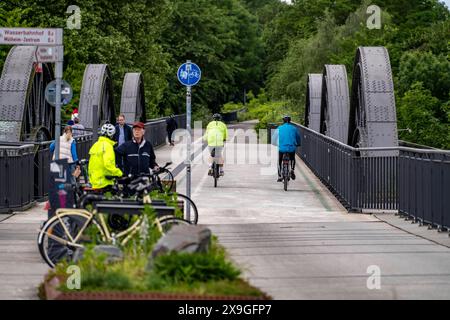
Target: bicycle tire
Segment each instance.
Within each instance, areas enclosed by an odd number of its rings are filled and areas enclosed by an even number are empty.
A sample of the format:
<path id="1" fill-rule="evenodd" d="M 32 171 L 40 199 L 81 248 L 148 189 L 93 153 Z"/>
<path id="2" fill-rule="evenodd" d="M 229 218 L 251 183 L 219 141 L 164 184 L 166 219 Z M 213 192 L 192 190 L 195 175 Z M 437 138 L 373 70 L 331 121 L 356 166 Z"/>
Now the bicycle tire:
<path id="1" fill-rule="evenodd" d="M 289 171 L 288 166 L 285 162 L 283 165 L 283 175 L 284 187 L 284 191 L 287 191 L 288 187 L 289 177 Z"/>
<path id="2" fill-rule="evenodd" d="M 186 219 L 186 216 L 184 216 L 184 219 L 188 221 L 192 224 L 196 225 L 198 222 L 198 210 L 195 204 L 192 199 L 191 199 L 187 196 L 183 194 L 177 193 L 177 196 L 182 198 L 187 202 L 189 203 L 191 209 L 190 212 L 190 219 Z M 186 204 L 184 209 L 183 211 L 185 215 L 186 213 L 186 206 L 187 206 Z"/>
<path id="3" fill-rule="evenodd" d="M 158 218 L 156 223 L 160 223 L 158 224 L 160 225 L 162 230 L 162 234 L 165 235 L 173 226 L 178 225 L 192 225 L 189 221 L 179 218 L 171 216 L 164 216 L 166 217 Z"/>
<path id="4" fill-rule="evenodd" d="M 61 223 L 67 222 L 66 228 L 70 229 L 69 232 L 72 238 L 79 233 L 81 225 L 84 225 L 88 218 L 87 216 L 80 214 L 74 214 L 70 212 L 59 214 L 59 218 L 56 216 L 48 220 L 38 234 L 38 245 L 39 251 L 44 261 L 52 268 L 54 268 L 56 264 L 64 259 L 68 260 L 72 258 L 74 251 L 75 253 L 76 246 L 64 244 L 58 240 L 53 239 L 48 235 L 50 234 L 65 241 L 70 241 L 70 239 Z M 103 236 L 102 230 L 99 224 L 94 219 L 92 221 L 99 231 L 101 236 Z M 83 241 L 79 240 L 77 245 L 82 246 Z"/>
<path id="5" fill-rule="evenodd" d="M 160 178 L 162 188 L 164 192 L 171 192 L 174 184 L 174 177 L 171 171 L 166 169 L 162 175 L 164 176 L 162 178 L 158 176 L 159 180 Z M 167 185 L 163 184 L 162 185 L 162 181 L 170 181 Z"/>
<path id="6" fill-rule="evenodd" d="M 215 189 L 217 187 L 218 175 L 218 165 L 219 164 L 215 163 L 213 165 L 213 173 L 214 181 L 214 185 Z"/>

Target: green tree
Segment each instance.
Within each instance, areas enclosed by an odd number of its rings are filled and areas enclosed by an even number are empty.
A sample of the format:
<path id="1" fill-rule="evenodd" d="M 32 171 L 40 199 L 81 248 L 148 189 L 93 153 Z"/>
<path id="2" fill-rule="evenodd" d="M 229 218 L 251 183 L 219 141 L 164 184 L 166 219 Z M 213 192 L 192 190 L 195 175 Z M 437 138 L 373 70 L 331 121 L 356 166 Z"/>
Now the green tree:
<path id="1" fill-rule="evenodd" d="M 442 101 L 446 101 L 449 99 L 450 83 L 450 62 L 445 55 L 434 55 L 429 52 L 407 52 L 401 57 L 400 66 L 398 77 L 398 83 L 399 93 L 402 94 L 409 90 L 415 82 L 420 82 L 423 84 L 424 88 L 430 90 L 431 94 Z"/>
<path id="2" fill-rule="evenodd" d="M 173 5 L 173 14 L 171 18 L 171 27 L 164 32 L 162 38 L 164 50 L 171 55 L 170 64 L 171 72 L 166 76 L 169 86 L 159 104 L 162 111 L 168 106 L 175 112 L 182 112 L 184 102 L 184 91 L 176 78 L 176 72 L 179 65 L 189 59 L 198 64 L 202 70 L 202 81 L 193 90 L 194 94 L 193 105 L 194 110 L 206 107 L 215 112 L 219 111 L 222 105 L 231 100 L 235 100 L 242 96 L 243 89 L 256 89 L 262 84 L 261 67 L 262 44 L 259 34 L 257 19 L 237 0 L 226 0 L 218 2 L 213 2 L 206 0 L 174 0 Z"/>
<path id="3" fill-rule="evenodd" d="M 151 1 L 139 0 L 126 3 L 102 0 L 83 0 L 78 3 L 81 10 L 81 29 L 68 30 L 64 28 L 65 61 L 64 76 L 73 86 L 75 94 L 79 94 L 85 66 L 90 63 L 105 63 L 110 66 L 112 73 L 116 106 L 118 112 L 123 79 L 125 73 L 139 71 L 143 73 L 146 84 L 145 91 L 147 106 L 147 117 L 154 117 L 160 115 L 156 107 L 167 84 L 165 77 L 168 71 L 167 56 L 163 53 L 162 46 L 158 43 L 163 29 L 168 27 L 168 18 L 171 12 L 170 5 L 167 0 L 155 0 Z M 19 9 L 23 13 L 22 17 L 30 27 L 53 27 L 66 28 L 66 21 L 69 16 L 66 12 L 68 6 L 74 3 L 67 1 L 52 1 L 20 0 L 13 4 L 8 2 L 3 9 L 9 13 Z M 24 26 L 22 22 L 16 26 Z"/>
<path id="4" fill-rule="evenodd" d="M 405 94 L 399 101 L 397 105 L 398 115 L 398 127 L 404 129 L 408 128 L 412 131 L 409 132 L 405 130 L 400 132 L 400 138 L 404 140 L 445 149 L 450 149 L 450 127 L 449 122 L 444 123 L 434 116 L 434 111 L 439 108 L 441 103 L 437 98 L 433 97 L 430 91 L 424 88 L 423 84 L 417 81 Z"/>

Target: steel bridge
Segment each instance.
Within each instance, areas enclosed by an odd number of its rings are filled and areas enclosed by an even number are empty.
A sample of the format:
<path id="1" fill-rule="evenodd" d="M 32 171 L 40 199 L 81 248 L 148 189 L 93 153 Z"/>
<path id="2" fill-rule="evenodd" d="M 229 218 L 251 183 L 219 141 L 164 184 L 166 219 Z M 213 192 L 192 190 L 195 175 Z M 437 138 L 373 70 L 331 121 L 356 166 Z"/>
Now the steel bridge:
<path id="1" fill-rule="evenodd" d="M 282 298 L 340 297 L 342 286 L 330 284 L 327 279 L 336 279 L 346 285 L 348 297 L 413 297 L 417 294 L 450 298 L 448 275 L 450 242 L 438 240 L 427 242 L 424 238 L 436 236 L 423 235 L 415 237 L 409 227 L 401 226 L 403 232 L 390 226 L 395 223 L 390 219 L 388 224 L 374 224 L 380 212 L 396 213 L 411 221 L 442 232 L 450 232 L 450 151 L 418 146 L 399 140 L 398 135 L 393 79 L 388 51 L 382 47 L 361 47 L 356 51 L 351 88 L 348 81 L 346 67 L 342 65 L 325 65 L 321 74 L 308 74 L 304 124 L 295 123 L 302 137 L 302 144 L 297 153 L 299 160 L 297 167 L 301 174 L 290 192 L 284 193 L 273 177 L 260 175 L 261 165 L 229 164 L 219 192 L 209 187 L 205 165 L 193 165 L 193 197 L 200 211 L 199 223 L 209 224 L 237 262 L 251 266 L 247 276 L 257 285 Z M 33 47 L 13 47 L 7 57 L 0 81 L 0 213 L 27 209 L 37 201 L 46 198 L 49 162 L 49 143 L 54 137 L 54 109 L 46 103 L 43 97 L 44 88 L 53 78 L 52 66 L 44 64 L 41 72 L 37 72 Z M 81 89 L 79 112 L 82 123 L 91 130 L 106 120 L 114 122 L 119 109 L 130 122 L 137 120 L 146 122 L 146 138 L 158 147 L 158 159 L 169 160 L 171 149 L 166 146 L 165 119 L 145 119 L 144 81 L 140 73 L 127 73 L 124 77 L 120 108 L 114 106 L 111 73 L 107 64 L 86 65 Z M 363 267 L 373 260 L 390 274 L 386 281 L 392 287 L 379 295 L 366 291 Z M 11 231 L 23 222 L 18 215 L 0 224 L 0 248 L 3 233 L 6 241 L 29 241 Z M 79 156 L 85 158 L 94 138 L 91 132 L 76 139 Z M 246 142 L 234 146 L 236 154 L 245 153 L 251 144 L 238 132 L 229 139 Z M 200 140 L 193 144 L 192 160 L 203 154 L 204 148 Z M 179 160 L 177 185 L 181 186 L 184 178 L 180 169 L 184 159 Z M 249 129 L 254 123 L 243 123 L 230 128 Z M 178 127 L 185 127 L 185 116 L 177 115 Z M 435 291 L 430 282 L 442 285 L 442 291 Z M 229 121 L 236 120 L 236 113 L 226 115 Z M 35 260 L 33 270 L 44 268 Z M 363 277 L 364 286 L 356 280 Z M 418 271 L 411 267 L 410 263 L 419 267 Z M 414 284 L 401 282 L 407 278 Z M 256 156 L 247 153 L 248 159 Z"/>

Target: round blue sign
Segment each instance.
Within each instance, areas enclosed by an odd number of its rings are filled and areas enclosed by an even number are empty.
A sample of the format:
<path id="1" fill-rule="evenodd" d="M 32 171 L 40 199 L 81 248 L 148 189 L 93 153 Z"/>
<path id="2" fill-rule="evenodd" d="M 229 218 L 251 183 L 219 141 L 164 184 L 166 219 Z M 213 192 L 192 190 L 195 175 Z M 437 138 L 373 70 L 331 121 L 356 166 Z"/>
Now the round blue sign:
<path id="1" fill-rule="evenodd" d="M 201 78 L 201 71 L 199 67 L 194 63 L 193 63 L 187 62 L 189 63 L 185 63 L 179 67 L 177 75 L 178 75 L 178 79 L 183 85 L 188 86 L 193 86 L 197 84 L 200 80 Z"/>

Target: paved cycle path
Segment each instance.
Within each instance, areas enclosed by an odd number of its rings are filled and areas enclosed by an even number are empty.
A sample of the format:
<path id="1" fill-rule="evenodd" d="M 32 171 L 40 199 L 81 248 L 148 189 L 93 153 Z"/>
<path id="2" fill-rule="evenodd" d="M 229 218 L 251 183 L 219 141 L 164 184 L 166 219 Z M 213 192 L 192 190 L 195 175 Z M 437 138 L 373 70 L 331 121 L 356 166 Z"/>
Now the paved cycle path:
<path id="1" fill-rule="evenodd" d="M 434 233 L 431 241 L 425 239 L 430 233 L 396 222 L 403 221 L 391 216 L 383 216 L 382 221 L 374 216 L 359 214 L 348 214 L 329 192 L 300 160 L 297 164 L 297 179 L 290 184 L 288 193 L 282 190 L 282 185 L 276 182 L 276 169 L 267 164 L 266 158 L 256 155 L 261 147 L 262 153 L 270 154 L 272 147 L 257 144 L 256 136 L 249 131 L 255 124 L 251 122 L 229 126 L 233 129 L 242 129 L 231 133 L 227 144 L 225 176 L 219 180 L 219 187 L 214 189 L 212 178 L 207 175 L 207 151 L 198 135 L 194 140 L 193 154 L 195 155 L 192 176 L 192 196 L 200 211 L 199 223 L 208 225 L 227 249 L 231 258 L 245 270 L 242 276 L 277 299 L 450 299 L 450 248 L 437 244 L 439 237 Z M 37 299 L 37 288 L 48 269 L 38 253 L 36 242 L 37 231 L 41 222 L 47 218 L 42 203 L 25 212 L 0 216 L 0 299 Z M 181 140 L 175 147 L 164 146 L 156 150 L 158 162 L 173 161 L 172 169 L 177 167 L 183 160 Z M 376 267 L 380 274 L 380 289 L 368 289 L 368 268 L 371 273 Z M 185 192 L 184 170 L 178 170 L 177 181 L 177 191 Z M 369 281 L 373 285 L 378 281 Z"/>
<path id="2" fill-rule="evenodd" d="M 233 133 L 226 147 L 235 151 L 226 154 L 225 176 L 219 180 L 217 189 L 213 187 L 213 179 L 207 175 L 208 164 L 197 161 L 193 169 L 193 188 L 192 197 L 199 209 L 199 223 L 208 225 L 219 238 L 220 243 L 226 247 L 232 259 L 244 269 L 244 277 L 276 299 L 450 299 L 450 249 L 397 228 L 378 219 L 374 216 L 363 214 L 349 214 L 344 209 L 304 164 L 297 158 L 297 179 L 289 185 L 289 192 L 283 191 L 281 182 L 277 184 L 275 166 L 270 174 L 269 166 L 260 162 L 255 152 L 258 146 L 245 130 L 252 127 L 252 123 L 237 125 L 243 130 Z M 245 155 L 246 163 L 238 163 L 237 156 Z M 179 190 L 183 192 L 184 178 L 180 176 Z M 275 164 L 277 156 L 275 146 L 274 150 Z M 263 149 L 268 145 L 260 145 Z"/>

